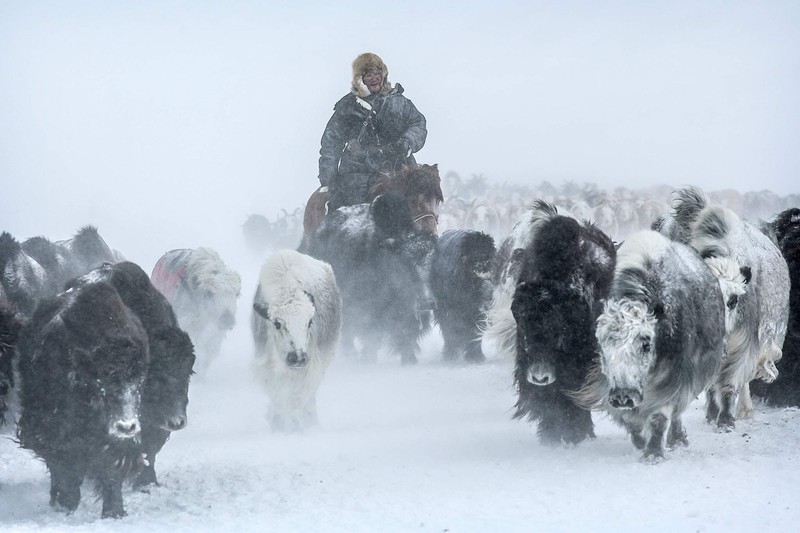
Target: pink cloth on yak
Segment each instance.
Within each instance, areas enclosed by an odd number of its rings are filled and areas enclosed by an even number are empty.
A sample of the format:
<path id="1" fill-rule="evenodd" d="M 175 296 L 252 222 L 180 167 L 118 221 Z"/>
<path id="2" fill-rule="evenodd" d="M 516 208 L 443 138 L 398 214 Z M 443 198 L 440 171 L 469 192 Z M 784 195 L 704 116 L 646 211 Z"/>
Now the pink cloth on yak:
<path id="1" fill-rule="evenodd" d="M 174 298 L 180 282 L 186 275 L 186 268 L 182 266 L 175 270 L 170 270 L 166 265 L 166 255 L 156 263 L 151 275 L 151 281 L 156 288 L 171 302 Z"/>

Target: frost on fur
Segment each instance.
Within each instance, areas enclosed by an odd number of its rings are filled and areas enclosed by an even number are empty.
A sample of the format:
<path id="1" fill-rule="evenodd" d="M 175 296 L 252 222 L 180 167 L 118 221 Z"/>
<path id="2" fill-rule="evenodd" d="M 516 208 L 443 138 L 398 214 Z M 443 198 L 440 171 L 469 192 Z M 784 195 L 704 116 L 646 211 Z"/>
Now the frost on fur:
<path id="1" fill-rule="evenodd" d="M 316 394 L 327 367 L 333 359 L 341 328 L 341 300 L 332 269 L 328 264 L 292 250 L 282 250 L 269 257 L 261 269 L 258 286 L 253 302 L 251 328 L 255 345 L 254 372 L 265 387 L 270 401 L 269 422 L 273 429 L 291 431 L 305 428 L 317 423 Z"/>

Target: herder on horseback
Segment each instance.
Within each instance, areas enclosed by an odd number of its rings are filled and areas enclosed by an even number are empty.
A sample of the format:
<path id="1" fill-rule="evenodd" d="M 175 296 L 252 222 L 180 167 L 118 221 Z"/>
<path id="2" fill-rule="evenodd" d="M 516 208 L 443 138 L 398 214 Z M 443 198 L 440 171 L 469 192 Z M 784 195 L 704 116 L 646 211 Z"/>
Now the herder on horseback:
<path id="1" fill-rule="evenodd" d="M 330 194 L 328 211 L 344 206 L 367 202 L 369 189 L 385 175 L 397 171 L 404 165 L 416 165 L 413 154 L 423 148 L 427 135 L 426 120 L 410 100 L 403 96 L 403 87 L 399 84 L 392 85 L 388 80 L 388 68 L 378 55 L 364 52 L 353 61 L 352 90 L 335 104 L 333 113 L 322 135 L 319 164 L 319 180 L 323 189 L 327 187 Z"/>

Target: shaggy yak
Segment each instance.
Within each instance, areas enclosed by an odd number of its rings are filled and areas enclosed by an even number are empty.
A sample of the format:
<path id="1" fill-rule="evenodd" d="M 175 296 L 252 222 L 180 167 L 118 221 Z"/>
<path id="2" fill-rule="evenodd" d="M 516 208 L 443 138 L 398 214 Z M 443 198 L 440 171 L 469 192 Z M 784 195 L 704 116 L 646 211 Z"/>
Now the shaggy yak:
<path id="1" fill-rule="evenodd" d="M 485 357 L 481 349 L 480 326 L 485 319 L 484 314 L 491 298 L 491 277 L 496 252 L 493 238 L 481 232 L 470 230 L 448 230 L 440 237 L 432 260 L 431 275 L 431 291 L 436 302 L 434 317 L 440 328 L 444 341 L 442 356 L 443 361 L 456 361 L 463 352 L 465 361 L 475 363 L 484 361 Z"/>
<path id="2" fill-rule="evenodd" d="M 342 336 L 343 346 L 353 352 L 355 337 L 361 342 L 365 359 L 375 359 L 384 336 L 390 337 L 390 348 L 401 356 L 402 365 L 417 363 L 415 352 L 419 338 L 429 326 L 429 313 L 433 300 L 427 284 L 432 255 L 435 249 L 436 237 L 416 228 L 405 200 L 393 195 L 380 195 L 370 204 L 361 204 L 340 208 L 329 214 L 309 240 L 309 254 L 330 264 L 334 270 L 343 301 Z"/>
<path id="3" fill-rule="evenodd" d="M 227 267 L 217 252 L 209 248 L 201 247 L 196 249 L 178 249 L 169 251 L 160 258 L 152 271 L 151 278 L 153 285 L 165 296 L 172 306 L 182 329 L 188 333 L 194 344 L 198 360 L 197 371 L 202 377 L 213 359 L 219 355 L 221 344 L 228 331 L 234 327 L 237 301 L 241 290 L 241 280 L 239 274 Z"/>
<path id="4" fill-rule="evenodd" d="M 558 215 L 557 209 L 549 203 L 539 200 L 533 203 L 518 222 L 514 226 L 510 234 L 502 243 L 497 252 L 495 270 L 492 279 L 494 285 L 492 299 L 482 329 L 484 338 L 490 346 L 495 348 L 500 357 L 514 358 L 516 354 L 517 344 L 516 340 L 517 326 L 511 310 L 511 305 L 524 258 L 526 249 L 531 245 L 539 228 L 551 218 Z"/>
<path id="5" fill-rule="evenodd" d="M 74 237 L 68 240 L 53 242 L 41 236 L 33 237 L 19 244 L 7 233 L 0 235 L 0 264 L 3 284 L 9 298 L 16 306 L 19 313 L 26 318 L 30 317 L 41 299 L 54 296 L 62 291 L 66 283 L 73 278 L 84 274 L 106 262 L 115 262 L 117 256 L 108 246 L 93 226 L 87 226 L 80 229 Z"/>
<path id="6" fill-rule="evenodd" d="M 266 388 L 271 404 L 268 417 L 271 427 L 276 430 L 295 430 L 307 427 L 317 423 L 316 394 L 326 369 L 333 359 L 341 328 L 341 300 L 332 268 L 328 264 L 292 250 L 282 250 L 271 256 L 262 267 L 254 299 L 251 326 L 255 347 L 255 371 Z"/>
<path id="7" fill-rule="evenodd" d="M 752 393 L 765 399 L 770 405 L 781 406 L 800 406 L 800 208 L 791 208 L 777 215 L 770 224 L 777 240 L 778 246 L 787 262 L 790 275 L 790 299 L 788 325 L 782 351 L 783 356 L 776 366 L 779 372 L 777 379 L 769 385 L 759 381 L 753 381 L 750 385 Z"/>
<path id="8" fill-rule="evenodd" d="M 651 231 L 642 231 L 629 236 L 619 249 L 611 292 L 596 325 L 596 335 L 600 349 L 600 360 L 576 398 L 588 407 L 605 407 L 616 421 L 627 429 L 635 446 L 644 450 L 643 460 L 656 461 L 664 457 L 664 436 L 669 447 L 688 443 L 680 417 L 692 400 L 711 383 L 723 360 L 725 349 L 725 306 L 718 281 L 693 249 Z"/>
<path id="9" fill-rule="evenodd" d="M 6 296 L 2 285 L 0 285 L 0 428 L 13 421 L 13 415 L 7 415 L 15 382 L 13 370 L 13 364 L 17 341 L 23 323 L 16 315 L 12 305 Z"/>
<path id="10" fill-rule="evenodd" d="M 576 404 L 572 395 L 583 386 L 596 355 L 595 322 L 602 309 L 602 300 L 608 296 L 614 273 L 616 250 L 610 238 L 591 223 L 580 223 L 573 218 L 557 215 L 556 208 L 542 201 L 536 204 L 545 214 L 531 242 L 525 249 L 511 308 L 516 324 L 517 351 L 514 378 L 519 397 L 516 406 L 515 418 L 526 416 L 532 421 L 538 421 L 538 434 L 541 441 L 548 444 L 576 444 L 594 435 L 590 411 Z"/>
<path id="11" fill-rule="evenodd" d="M 141 449 L 146 462 L 134 481 L 134 487 L 142 487 L 151 484 L 158 485 L 155 469 L 156 456 L 169 438 L 171 432 L 183 429 L 187 424 L 188 389 L 195 361 L 193 346 L 187 333 L 181 329 L 168 301 L 151 283 L 146 273 L 135 263 L 123 262 L 115 265 L 108 264 L 74 281 L 71 286 L 79 287 L 88 284 L 102 282 L 111 284 L 117 291 L 125 305 L 133 311 L 140 320 L 148 336 L 150 359 L 141 400 Z"/>
<path id="12" fill-rule="evenodd" d="M 79 504 L 81 483 L 86 476 L 96 480 L 98 494 L 103 499 L 102 517 L 120 517 L 125 515 L 121 490 L 123 479 L 137 463 L 140 455 L 137 439 L 140 434 L 140 398 L 149 360 L 148 336 L 140 320 L 123 302 L 110 283 L 92 283 L 65 292 L 52 299 L 42 301 L 22 334 L 19 344 L 21 391 L 21 417 L 18 424 L 18 437 L 22 446 L 33 451 L 45 461 L 51 477 L 50 504 L 73 512 Z"/>
<path id="13" fill-rule="evenodd" d="M 660 231 L 675 240 L 689 244 L 704 259 L 727 260 L 749 268 L 742 270 L 748 282 L 747 291 L 738 298 L 738 303 L 729 314 L 727 342 L 727 354 L 720 372 L 707 394 L 707 420 L 726 432 L 734 427 L 736 416 L 743 418 L 752 416 L 753 410 L 748 383 L 756 377 L 770 383 L 777 377 L 776 362 L 780 359 L 788 321 L 790 284 L 787 264 L 776 244 L 756 226 L 741 219 L 729 209 L 711 203 L 703 191 L 695 187 L 687 187 L 674 192 L 671 212 L 660 224 Z"/>

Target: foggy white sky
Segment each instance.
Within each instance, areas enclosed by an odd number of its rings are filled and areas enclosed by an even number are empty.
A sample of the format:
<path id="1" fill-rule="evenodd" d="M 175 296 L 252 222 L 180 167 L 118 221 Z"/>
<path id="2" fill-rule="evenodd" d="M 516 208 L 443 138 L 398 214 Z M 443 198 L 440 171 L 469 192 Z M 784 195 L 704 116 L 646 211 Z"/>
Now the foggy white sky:
<path id="1" fill-rule="evenodd" d="M 22 239 L 39 233 L 55 239 L 69 237 L 81 224 L 96 223 L 105 237 L 134 228 L 149 237 L 140 253 L 206 244 L 194 231 L 216 225 L 216 240 L 240 239 L 239 226 L 254 211 L 273 218 L 280 210 L 299 207 L 316 185 L 319 139 L 335 103 L 349 88 L 351 60 L 359 53 L 373 50 L 388 63 L 390 74 L 428 119 L 429 140 L 417 159 L 467 176 L 480 173 L 497 182 L 594 181 L 604 186 L 693 183 L 708 189 L 773 190 L 781 194 L 800 191 L 800 2 L 547 2 L 526 6 L 521 2 L 424 2 L 207 2 L 5 1 L 0 4 L 0 227 Z"/>

